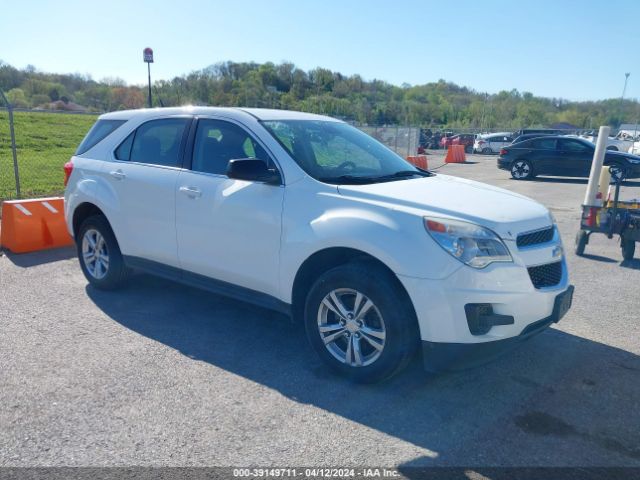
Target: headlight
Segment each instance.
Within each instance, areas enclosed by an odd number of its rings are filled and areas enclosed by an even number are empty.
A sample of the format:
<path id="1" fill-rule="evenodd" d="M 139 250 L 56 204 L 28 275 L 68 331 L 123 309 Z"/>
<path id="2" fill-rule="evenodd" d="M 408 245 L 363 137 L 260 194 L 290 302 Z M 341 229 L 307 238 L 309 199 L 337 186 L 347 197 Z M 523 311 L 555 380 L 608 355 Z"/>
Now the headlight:
<path id="1" fill-rule="evenodd" d="M 512 258 L 507 248 L 500 238 L 493 231 L 478 225 L 461 221 L 437 218 L 424 217 L 424 224 L 427 231 L 430 235 L 441 247 L 455 258 L 469 266 L 479 269 L 483 268 L 494 262 L 513 262 Z"/>

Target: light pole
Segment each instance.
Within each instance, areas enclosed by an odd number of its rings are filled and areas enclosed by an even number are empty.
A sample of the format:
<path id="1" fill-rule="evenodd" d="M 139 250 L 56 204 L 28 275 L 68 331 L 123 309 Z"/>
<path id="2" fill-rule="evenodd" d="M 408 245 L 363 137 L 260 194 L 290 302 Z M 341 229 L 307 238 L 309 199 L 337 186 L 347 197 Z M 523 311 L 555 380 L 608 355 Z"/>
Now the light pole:
<path id="1" fill-rule="evenodd" d="M 152 109 L 152 99 L 151 86 L 150 67 L 150 63 L 154 63 L 153 56 L 153 50 L 148 47 L 143 50 L 143 62 L 147 63 L 148 69 L 148 107 Z"/>
<path id="2" fill-rule="evenodd" d="M 620 120 L 620 124 L 624 123 L 623 122 L 624 112 L 624 97 L 626 92 L 628 80 L 630 73 L 625 73 L 625 80 L 623 89 L 621 97 L 620 108 L 620 116 L 621 116 Z"/>
<path id="3" fill-rule="evenodd" d="M 623 102 L 626 91 L 628 80 L 630 73 L 625 73 L 625 80 L 623 89 L 621 97 L 621 103 Z"/>

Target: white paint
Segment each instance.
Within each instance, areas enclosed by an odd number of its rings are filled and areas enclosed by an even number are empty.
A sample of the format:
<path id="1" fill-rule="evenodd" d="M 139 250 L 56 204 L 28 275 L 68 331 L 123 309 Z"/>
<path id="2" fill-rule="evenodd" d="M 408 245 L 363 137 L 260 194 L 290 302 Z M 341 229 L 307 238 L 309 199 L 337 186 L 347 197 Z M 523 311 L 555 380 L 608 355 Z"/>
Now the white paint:
<path id="1" fill-rule="evenodd" d="M 21 204 L 14 204 L 15 207 L 22 213 L 27 216 L 31 216 L 32 214 L 30 211 Z"/>
<path id="2" fill-rule="evenodd" d="M 41 202 L 44 207 L 48 209 L 51 213 L 57 214 L 58 212 L 59 211 L 48 202 L 46 201 L 42 201 L 44 202 Z"/>
<path id="3" fill-rule="evenodd" d="M 293 282 L 302 264 L 314 253 L 333 247 L 356 249 L 375 257 L 391 269 L 406 288 L 417 315 L 422 339 L 440 342 L 479 343 L 517 336 L 528 325 L 551 315 L 555 297 L 568 288 L 569 280 L 558 233 L 549 243 L 521 250 L 516 247 L 517 234 L 552 226 L 552 220 L 546 207 L 524 196 L 489 185 L 439 174 L 433 177 L 365 185 L 332 185 L 315 180 L 305 173 L 256 118 L 337 121 L 327 117 L 283 111 L 227 109 L 197 107 L 115 112 L 100 117 L 130 121 L 87 153 L 73 158 L 74 168 L 65 195 L 65 216 L 70 232 L 75 208 L 88 201 L 104 212 L 111 225 L 124 255 L 133 255 L 183 269 L 273 296 L 290 304 Z M 285 185 L 279 186 L 228 179 L 225 175 L 198 174 L 187 170 L 115 161 L 112 150 L 144 121 L 177 115 L 219 118 L 237 124 L 263 145 L 282 173 Z M 456 260 L 431 238 L 424 228 L 423 216 L 466 221 L 488 228 L 501 237 L 513 258 L 513 263 L 493 264 L 479 271 Z M 496 313 L 515 316 L 515 324 L 494 327 L 487 335 L 472 336 L 463 310 L 466 303 L 492 303 Z M 563 262 L 562 282 L 552 288 L 534 289 L 526 267 L 559 261 Z M 184 185 L 198 187 L 203 195 L 195 200 L 179 192 Z M 126 174 L 126 180 L 116 182 L 108 173 L 120 167 Z"/>

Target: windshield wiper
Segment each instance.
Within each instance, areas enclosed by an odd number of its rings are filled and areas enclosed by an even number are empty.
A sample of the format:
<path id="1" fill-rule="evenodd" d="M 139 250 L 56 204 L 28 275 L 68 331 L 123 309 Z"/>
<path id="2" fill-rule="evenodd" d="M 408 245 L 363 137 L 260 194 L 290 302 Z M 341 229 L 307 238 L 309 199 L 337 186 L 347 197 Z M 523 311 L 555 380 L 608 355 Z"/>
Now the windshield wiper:
<path id="1" fill-rule="evenodd" d="M 434 175 L 431 173 L 426 171 L 416 170 L 402 170 L 404 171 L 399 171 L 392 174 L 376 176 L 366 176 L 344 175 L 333 177 L 327 177 L 319 178 L 320 181 L 330 183 L 364 184 L 376 183 L 380 182 L 391 181 L 398 179 L 407 178 L 415 176 L 428 177 Z"/>
<path id="2" fill-rule="evenodd" d="M 381 181 L 412 177 L 417 175 L 424 177 L 433 176 L 430 172 L 418 170 L 402 170 L 404 171 L 399 171 L 392 174 L 379 176 L 374 178 Z"/>

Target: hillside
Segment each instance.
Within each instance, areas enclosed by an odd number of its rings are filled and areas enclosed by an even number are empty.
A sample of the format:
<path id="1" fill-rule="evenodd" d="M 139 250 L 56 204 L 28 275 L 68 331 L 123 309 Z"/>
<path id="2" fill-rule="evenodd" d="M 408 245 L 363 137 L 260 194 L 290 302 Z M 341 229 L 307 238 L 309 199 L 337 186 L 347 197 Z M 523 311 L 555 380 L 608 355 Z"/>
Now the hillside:
<path id="1" fill-rule="evenodd" d="M 635 123 L 640 113 L 640 104 L 635 100 L 612 99 L 599 101 L 573 102 L 557 98 L 544 98 L 513 90 L 490 95 L 442 80 L 422 85 L 398 87 L 379 80 L 366 81 L 358 75 L 346 76 L 321 67 L 305 72 L 291 63 L 238 63 L 228 61 L 168 80 L 155 81 L 153 89 L 156 103 L 170 106 L 187 104 L 285 108 L 327 114 L 367 124 L 408 124 L 431 127 L 497 129 L 515 129 L 524 127 L 545 126 L 560 122 L 566 122 L 580 128 L 590 128 L 605 124 L 615 127 L 623 122 Z M 56 74 L 40 72 L 31 67 L 22 71 L 0 61 L 0 85 L 16 107 L 33 108 L 86 109 L 90 111 L 109 111 L 128 108 L 139 108 L 145 106 L 146 94 L 144 87 L 126 85 L 122 80 L 114 78 L 97 81 L 79 74 Z"/>

